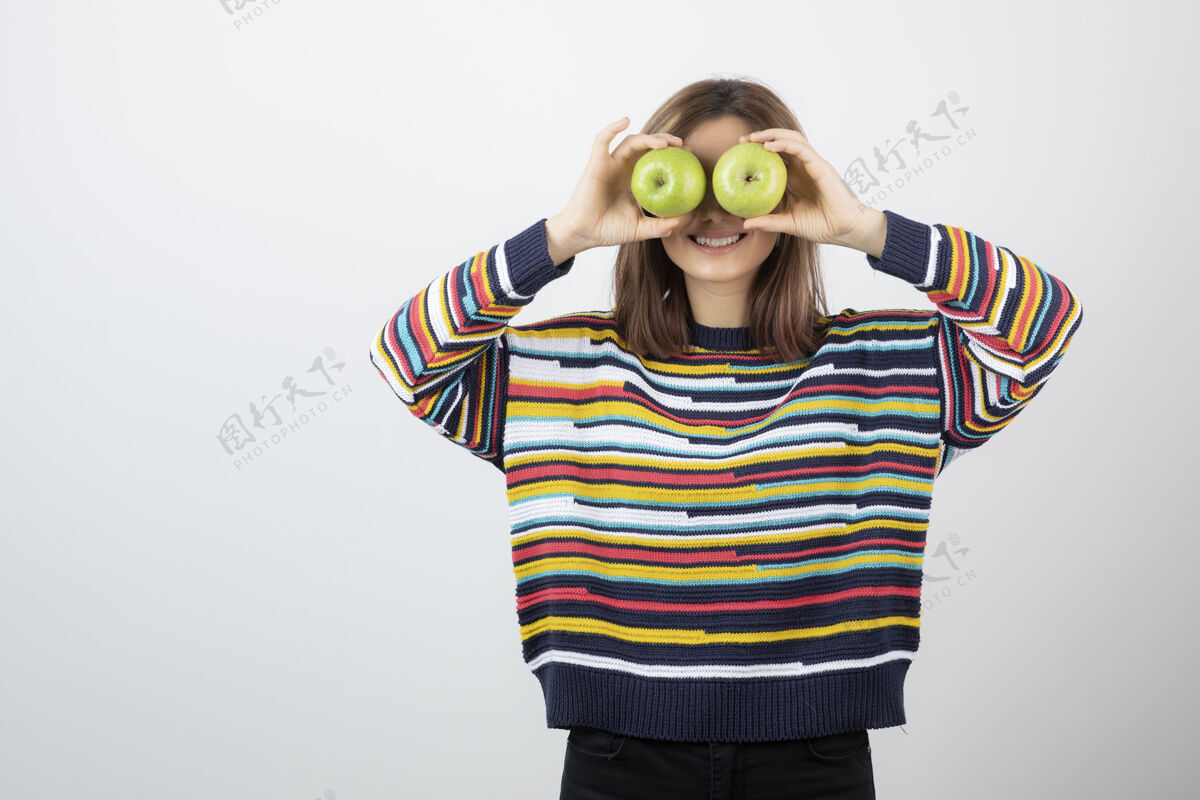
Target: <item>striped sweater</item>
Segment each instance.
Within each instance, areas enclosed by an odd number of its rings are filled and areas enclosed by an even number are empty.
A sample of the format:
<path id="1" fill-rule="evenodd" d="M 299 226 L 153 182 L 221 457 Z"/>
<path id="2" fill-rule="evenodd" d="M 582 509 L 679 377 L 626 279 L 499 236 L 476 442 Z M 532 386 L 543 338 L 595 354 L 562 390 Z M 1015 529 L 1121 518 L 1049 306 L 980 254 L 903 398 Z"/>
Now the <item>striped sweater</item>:
<path id="1" fill-rule="evenodd" d="M 515 326 L 511 320 L 542 286 L 572 270 L 574 258 L 556 267 L 549 258 L 543 220 L 436 277 L 386 321 L 371 345 L 371 361 L 408 410 L 444 437 L 499 468 L 506 477 L 517 613 L 524 658 L 543 689 L 548 727 L 592 726 L 633 736 L 673 740 L 739 742 L 791 739 L 904 724 L 903 685 L 919 641 L 923 555 L 934 479 L 956 457 L 995 436 L 1043 388 L 1082 319 L 1080 302 L 1062 282 L 1029 260 L 958 227 L 925 225 L 888 210 L 885 248 L 867 264 L 923 290 L 934 308 L 842 312 L 821 318 L 823 343 L 807 360 L 777 365 L 754 350 L 749 329 L 691 325 L 692 346 L 667 360 L 643 359 L 625 347 L 610 310 L 580 312 Z"/>

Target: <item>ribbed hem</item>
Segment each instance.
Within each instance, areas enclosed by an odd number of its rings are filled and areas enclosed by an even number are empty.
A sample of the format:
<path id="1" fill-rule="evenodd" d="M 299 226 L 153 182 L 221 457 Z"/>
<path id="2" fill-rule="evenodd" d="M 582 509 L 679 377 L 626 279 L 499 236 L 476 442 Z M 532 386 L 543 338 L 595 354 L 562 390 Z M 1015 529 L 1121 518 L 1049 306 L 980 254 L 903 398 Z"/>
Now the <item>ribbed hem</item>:
<path id="1" fill-rule="evenodd" d="M 732 743 L 788 740 L 827 735 L 858 729 L 891 727 L 905 723 L 903 684 L 911 661 L 905 658 L 864 669 L 788 679 L 716 680 L 652 678 L 554 661 L 535 671 L 545 697 L 548 728 L 567 728 L 578 724 L 637 737 L 679 741 Z"/>
<path id="2" fill-rule="evenodd" d="M 575 257 L 571 257 L 561 265 L 555 266 L 548 253 L 548 245 L 545 226 L 546 218 L 542 218 L 521 232 L 506 241 L 503 245 L 508 267 L 508 272 L 516 292 L 525 296 L 531 296 L 551 281 L 568 273 L 574 265 Z"/>
<path id="3" fill-rule="evenodd" d="M 889 210 L 883 210 L 887 220 L 885 245 L 879 259 L 867 253 L 867 261 L 872 268 L 894 276 L 917 286 L 924 285 L 927 275 L 930 240 L 930 226 L 910 219 Z"/>
<path id="4" fill-rule="evenodd" d="M 703 325 L 693 320 L 688 320 L 693 343 L 705 349 L 713 350 L 742 351 L 755 349 L 753 338 L 750 327 L 715 327 Z"/>

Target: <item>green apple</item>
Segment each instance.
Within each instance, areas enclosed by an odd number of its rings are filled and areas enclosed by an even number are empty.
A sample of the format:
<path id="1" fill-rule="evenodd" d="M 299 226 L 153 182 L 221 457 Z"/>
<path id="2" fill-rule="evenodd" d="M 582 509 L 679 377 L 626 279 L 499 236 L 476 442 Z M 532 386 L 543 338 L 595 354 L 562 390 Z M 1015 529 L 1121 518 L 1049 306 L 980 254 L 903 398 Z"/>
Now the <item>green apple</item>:
<path id="1" fill-rule="evenodd" d="M 631 191 L 642 208 L 658 217 L 674 217 L 689 213 L 701 203 L 706 191 L 706 178 L 703 166 L 693 153 L 683 147 L 670 146 L 663 148 L 649 150 L 640 157 L 633 168 L 631 180 Z"/>
<path id="2" fill-rule="evenodd" d="M 767 149 L 760 142 L 744 142 L 731 147 L 721 155 L 714 166 L 712 183 L 714 194 L 719 204 L 730 213 L 743 218 L 755 217 L 769 213 L 774 210 L 782 198 L 787 185 L 787 171 L 785 162 L 778 153 Z"/>

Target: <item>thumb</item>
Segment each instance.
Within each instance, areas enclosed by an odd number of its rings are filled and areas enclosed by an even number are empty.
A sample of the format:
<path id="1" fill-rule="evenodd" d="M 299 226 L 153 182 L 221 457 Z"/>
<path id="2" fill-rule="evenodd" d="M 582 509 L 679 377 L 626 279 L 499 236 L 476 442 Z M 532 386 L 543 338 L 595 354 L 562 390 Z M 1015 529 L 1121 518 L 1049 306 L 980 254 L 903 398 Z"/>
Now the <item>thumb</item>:
<path id="1" fill-rule="evenodd" d="M 669 218 L 647 219 L 648 238 L 670 238 L 676 229 L 680 226 L 682 221 L 680 217 L 673 217 Z"/>
<path id="2" fill-rule="evenodd" d="M 757 230 L 766 232 L 785 233 L 789 232 L 788 219 L 787 215 L 781 214 L 770 214 L 749 218 L 744 221 L 743 226 L 746 230 Z"/>
<path id="3" fill-rule="evenodd" d="M 670 238 L 674 233 L 678 229 L 683 226 L 683 221 L 682 217 L 675 217 L 663 219 L 661 227 L 665 237 Z"/>

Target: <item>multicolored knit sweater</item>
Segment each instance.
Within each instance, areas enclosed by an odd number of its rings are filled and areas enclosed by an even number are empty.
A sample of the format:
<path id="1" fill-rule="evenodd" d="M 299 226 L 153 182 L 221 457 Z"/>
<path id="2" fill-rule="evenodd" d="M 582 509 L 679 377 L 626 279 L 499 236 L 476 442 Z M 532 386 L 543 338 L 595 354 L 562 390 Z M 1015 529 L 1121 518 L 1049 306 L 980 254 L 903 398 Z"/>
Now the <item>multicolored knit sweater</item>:
<path id="1" fill-rule="evenodd" d="M 958 454 L 979 446 L 1006 426 L 1045 385 L 1082 319 L 1080 302 L 1061 281 L 1019 255 L 954 226 L 921 224 L 888 210 L 882 258 L 866 257 L 870 267 L 911 283 L 930 298 L 935 308 L 843 312 L 820 320 L 825 332 L 818 351 L 799 363 L 775 364 L 754 350 L 749 328 L 717 328 L 690 323 L 694 345 L 676 357 L 656 361 L 631 353 L 614 325 L 613 311 L 585 311 L 522 325 L 509 324 L 541 287 L 571 271 L 574 258 L 556 267 L 548 255 L 544 219 L 439 276 L 399 308 L 374 339 L 369 357 L 407 409 L 442 435 L 502 470 L 506 476 L 517 612 L 524 657 L 543 689 L 548 727 L 590 726 L 639 737 L 689 741 L 747 742 L 801 738 L 905 723 L 903 685 L 919 641 L 923 555 L 934 479 Z"/>

